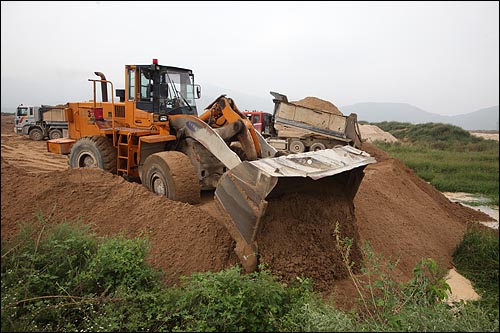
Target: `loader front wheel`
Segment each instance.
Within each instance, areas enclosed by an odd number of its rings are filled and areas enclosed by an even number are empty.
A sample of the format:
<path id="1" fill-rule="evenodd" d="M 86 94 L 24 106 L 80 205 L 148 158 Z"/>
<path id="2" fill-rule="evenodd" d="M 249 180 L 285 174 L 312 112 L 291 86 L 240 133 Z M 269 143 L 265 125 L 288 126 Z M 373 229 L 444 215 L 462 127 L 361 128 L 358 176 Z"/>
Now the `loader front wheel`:
<path id="1" fill-rule="evenodd" d="M 142 168 L 141 181 L 146 188 L 152 192 L 160 195 L 164 195 L 168 198 L 172 200 L 196 204 L 200 202 L 200 186 L 198 176 L 195 169 L 188 156 L 178 151 L 167 151 L 155 153 L 147 157 Z"/>
<path id="2" fill-rule="evenodd" d="M 71 149 L 69 157 L 68 163 L 71 168 L 83 168 L 87 167 L 94 168 L 98 168 L 112 173 L 116 173 L 117 155 L 116 151 L 110 139 L 104 136 L 91 136 L 89 137 L 83 137 L 76 142 Z"/>

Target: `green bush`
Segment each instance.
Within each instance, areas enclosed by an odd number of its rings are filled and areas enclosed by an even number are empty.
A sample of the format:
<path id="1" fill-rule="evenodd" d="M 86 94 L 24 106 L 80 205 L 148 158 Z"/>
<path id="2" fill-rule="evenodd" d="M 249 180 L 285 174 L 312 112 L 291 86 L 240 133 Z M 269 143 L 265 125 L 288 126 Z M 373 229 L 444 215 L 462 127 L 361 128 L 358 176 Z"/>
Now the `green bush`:
<path id="1" fill-rule="evenodd" d="M 94 330 L 91 319 L 98 313 L 101 302 L 113 299 L 115 293 L 122 289 L 147 289 L 159 282 L 159 273 L 155 273 L 150 267 L 144 264 L 144 258 L 147 252 L 146 242 L 138 239 L 126 240 L 119 238 L 109 240 L 105 238 L 99 239 L 89 232 L 88 227 L 79 223 L 47 223 L 40 217 L 37 225 L 24 225 L 20 234 L 10 242 L 2 243 L 1 283 L 2 297 L 2 331 L 55 331 L 85 329 Z"/>
<path id="2" fill-rule="evenodd" d="M 278 329 L 280 324 L 280 319 L 293 309 L 302 305 L 303 298 L 311 291 L 311 284 L 309 280 L 298 280 L 293 285 L 287 286 L 277 282 L 269 272 L 261 267 L 261 271 L 249 274 L 242 274 L 238 265 L 224 271 L 216 273 L 196 273 L 185 279 L 181 289 L 182 293 L 172 309 L 178 318 L 182 318 L 177 327 L 183 330 L 196 331 L 274 331 Z"/>

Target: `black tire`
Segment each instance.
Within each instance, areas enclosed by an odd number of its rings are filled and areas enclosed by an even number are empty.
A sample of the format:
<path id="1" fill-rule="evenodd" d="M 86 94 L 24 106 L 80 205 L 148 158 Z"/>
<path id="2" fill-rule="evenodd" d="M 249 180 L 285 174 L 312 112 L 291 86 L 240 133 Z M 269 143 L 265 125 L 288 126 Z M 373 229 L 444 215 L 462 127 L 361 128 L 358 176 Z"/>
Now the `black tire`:
<path id="1" fill-rule="evenodd" d="M 43 132 L 40 128 L 36 127 L 33 127 L 29 132 L 29 136 L 31 140 L 35 141 L 39 141 L 43 140 L 44 136 Z"/>
<path id="2" fill-rule="evenodd" d="M 58 129 L 52 129 L 49 133 L 49 139 L 58 139 L 63 137 L 63 135 L 62 130 Z"/>
<path id="3" fill-rule="evenodd" d="M 155 153 L 147 157 L 142 168 L 141 179 L 142 184 L 149 190 L 154 193 L 165 196 L 172 200 L 196 204 L 201 201 L 200 196 L 201 189 L 197 173 L 188 156 L 178 151 L 168 151 Z"/>
<path id="4" fill-rule="evenodd" d="M 326 149 L 326 147 L 323 143 L 319 142 L 315 142 L 317 143 L 314 143 L 310 146 L 309 151 L 315 151 L 322 150 Z"/>
<path id="5" fill-rule="evenodd" d="M 104 136 L 93 136 L 89 137 L 83 137 L 76 142 L 71 149 L 69 157 L 68 163 L 71 168 L 94 167 L 113 173 L 116 173 L 117 163 L 117 154 L 116 150 L 113 146 L 111 139 Z"/>
<path id="6" fill-rule="evenodd" d="M 305 146 L 303 142 L 299 140 L 292 140 L 289 145 L 288 150 L 293 153 L 301 153 L 305 151 Z"/>

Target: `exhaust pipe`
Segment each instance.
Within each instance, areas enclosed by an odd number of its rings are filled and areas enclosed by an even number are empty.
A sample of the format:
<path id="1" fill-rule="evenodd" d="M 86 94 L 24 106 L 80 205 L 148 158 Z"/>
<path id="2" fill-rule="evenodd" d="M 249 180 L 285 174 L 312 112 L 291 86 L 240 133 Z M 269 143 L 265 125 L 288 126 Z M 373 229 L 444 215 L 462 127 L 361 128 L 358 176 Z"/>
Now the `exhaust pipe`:
<path id="1" fill-rule="evenodd" d="M 101 82 L 102 102 L 108 102 L 107 87 L 107 86 L 106 82 Z M 104 74 L 100 72 L 96 72 L 94 73 L 102 79 L 100 80 L 104 80 L 105 81 L 106 79 Z"/>

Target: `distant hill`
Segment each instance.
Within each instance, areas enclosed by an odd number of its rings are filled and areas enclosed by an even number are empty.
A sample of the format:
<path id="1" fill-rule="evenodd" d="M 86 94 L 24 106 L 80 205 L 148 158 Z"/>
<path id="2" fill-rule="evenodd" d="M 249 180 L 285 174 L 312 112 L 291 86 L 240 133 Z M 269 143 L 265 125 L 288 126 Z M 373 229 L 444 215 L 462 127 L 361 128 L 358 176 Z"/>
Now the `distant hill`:
<path id="1" fill-rule="evenodd" d="M 470 113 L 452 116 L 448 116 L 430 113 L 412 105 L 403 103 L 359 103 L 339 108 L 345 116 L 351 113 L 357 113 L 359 121 L 376 122 L 388 121 L 407 122 L 415 124 L 426 123 L 441 123 L 450 124 L 461 127 L 466 130 L 498 130 L 499 122 L 499 106 L 495 106 L 478 110 Z"/>

